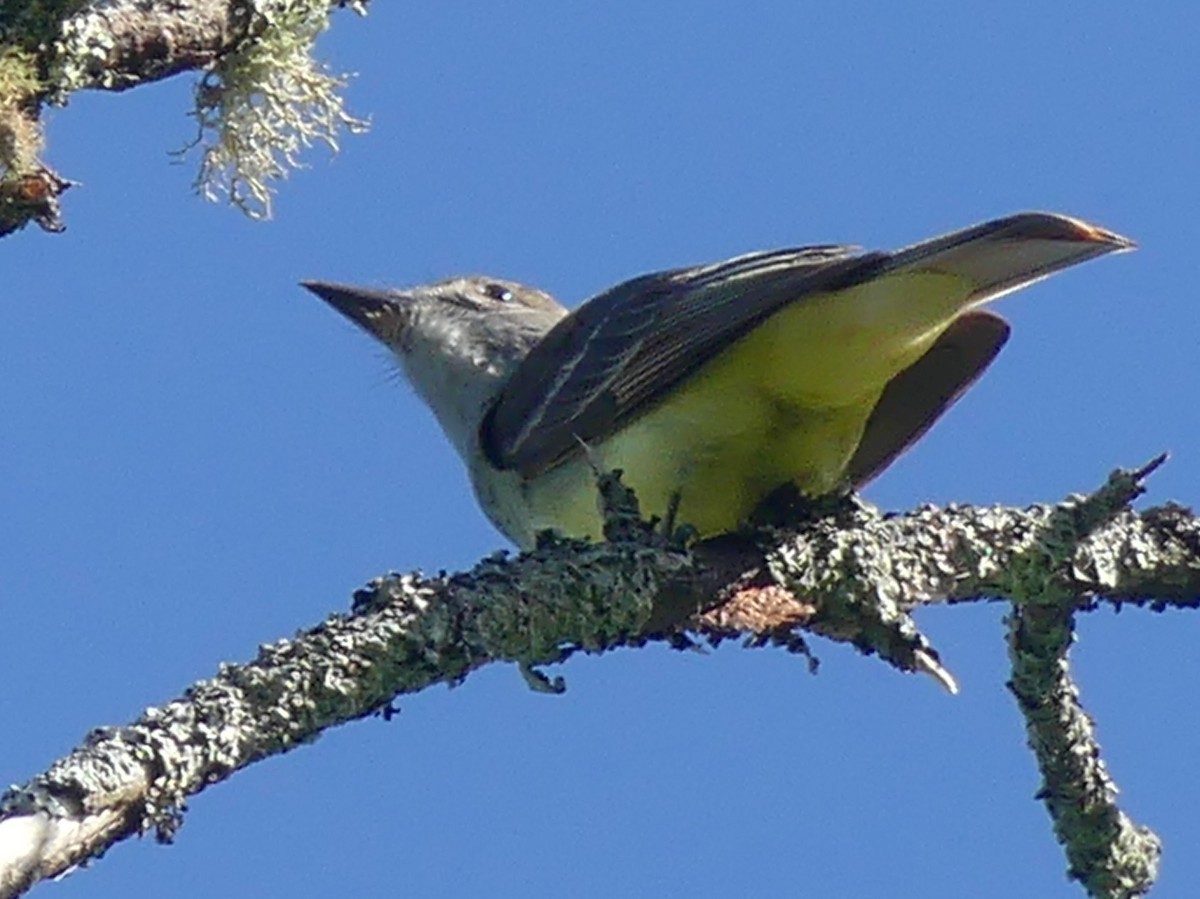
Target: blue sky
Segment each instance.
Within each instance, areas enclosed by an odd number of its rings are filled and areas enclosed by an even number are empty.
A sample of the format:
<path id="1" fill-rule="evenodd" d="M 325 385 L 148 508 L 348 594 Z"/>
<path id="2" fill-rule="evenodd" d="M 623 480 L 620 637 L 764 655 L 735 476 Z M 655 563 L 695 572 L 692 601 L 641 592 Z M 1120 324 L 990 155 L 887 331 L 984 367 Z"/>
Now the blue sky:
<path id="1" fill-rule="evenodd" d="M 27 231 L 3 241 L 0 313 L 0 578 L 5 624 L 0 666 L 0 777 L 21 782 L 77 743 L 92 726 L 125 722 L 217 668 L 346 605 L 355 586 L 386 569 L 460 570 L 504 543 L 477 512 L 459 464 L 427 414 L 368 340 L 295 285 L 302 277 L 404 285 L 474 271 L 537 283 L 571 304 L 636 273 L 771 247 L 837 241 L 889 248 L 1019 209 L 1073 213 L 1139 240 L 1139 253 L 1094 262 L 1001 302 L 1014 338 L 980 385 L 867 494 L 886 509 L 935 502 L 1026 504 L 1093 488 L 1113 469 L 1173 451 L 1148 500 L 1196 503 L 1200 436 L 1193 394 L 1198 377 L 1196 32 L 1200 14 L 1185 3 L 721 3 L 684 3 L 376 3 L 366 21 L 342 13 L 317 49 L 336 69 L 356 71 L 349 102 L 374 128 L 283 183 L 273 222 L 259 225 L 189 194 L 195 163 L 171 165 L 166 152 L 190 139 L 189 84 L 181 79 L 120 95 L 81 95 L 49 118 L 50 162 L 84 185 L 67 196 L 65 235 Z M 1001 604 L 928 610 L 919 619 L 964 687 L 957 699 L 840 646 L 818 643 L 819 676 L 782 652 L 725 647 L 704 657 L 653 648 L 569 661 L 565 697 L 533 695 L 510 667 L 405 700 L 397 720 L 356 723 L 196 797 L 175 848 L 129 843 L 46 894 L 77 896 L 559 895 L 1081 896 L 1053 839 L 1019 717 L 1007 692 Z M 1075 667 L 1127 811 L 1162 834 L 1167 854 L 1157 896 L 1190 896 L 1200 878 L 1200 781 L 1192 764 L 1200 749 L 1200 621 L 1127 609 L 1083 618 Z"/>

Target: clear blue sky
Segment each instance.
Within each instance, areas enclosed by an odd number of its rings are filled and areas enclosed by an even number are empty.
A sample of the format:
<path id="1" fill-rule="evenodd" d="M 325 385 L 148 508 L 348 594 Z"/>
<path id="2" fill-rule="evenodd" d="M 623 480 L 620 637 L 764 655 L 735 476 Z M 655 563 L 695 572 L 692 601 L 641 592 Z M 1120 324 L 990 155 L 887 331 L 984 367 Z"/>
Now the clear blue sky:
<path id="1" fill-rule="evenodd" d="M 835 241 L 890 248 L 1018 209 L 1049 209 L 1081 216 L 1140 240 L 1140 252 L 1093 263 L 1002 301 L 1015 335 L 984 381 L 867 495 L 885 508 L 908 509 L 923 501 L 1024 504 L 1092 489 L 1112 470 L 1173 450 L 1149 501 L 1197 502 L 1200 440 L 1196 409 L 1198 238 L 1197 10 L 1185 3 L 693 3 L 376 3 L 368 20 L 340 14 L 318 50 L 336 69 L 357 71 L 349 102 L 374 128 L 283 183 L 274 221 L 258 225 L 189 194 L 195 164 L 171 165 L 166 154 L 192 136 L 184 79 L 119 95 L 81 95 L 49 118 L 50 162 L 85 186 L 68 194 L 66 235 L 28 231 L 0 243 L 0 580 L 4 613 L 0 676 L 0 778 L 24 781 L 98 725 L 123 723 L 216 668 L 343 607 L 355 586 L 386 569 L 460 570 L 504 543 L 477 512 L 458 462 L 427 415 L 366 338 L 295 285 L 302 277 L 403 285 L 478 270 L 536 283 L 572 303 L 641 272 L 778 246 Z M 132 842 L 47 896 L 459 895 L 1076 897 L 1045 811 L 1032 797 L 1039 782 L 1006 681 L 1001 604 L 930 610 L 919 617 L 964 688 L 956 699 L 841 646 L 819 643 L 820 675 L 782 652 L 725 647 L 705 657 L 654 648 L 568 662 L 566 696 L 533 695 L 511 667 L 403 701 L 398 719 L 349 725 L 196 797 L 174 849 Z M 1167 851 L 1158 897 L 1192 896 L 1199 881 L 1200 619 L 1130 610 L 1085 616 L 1073 660 L 1128 812 L 1163 835 Z"/>

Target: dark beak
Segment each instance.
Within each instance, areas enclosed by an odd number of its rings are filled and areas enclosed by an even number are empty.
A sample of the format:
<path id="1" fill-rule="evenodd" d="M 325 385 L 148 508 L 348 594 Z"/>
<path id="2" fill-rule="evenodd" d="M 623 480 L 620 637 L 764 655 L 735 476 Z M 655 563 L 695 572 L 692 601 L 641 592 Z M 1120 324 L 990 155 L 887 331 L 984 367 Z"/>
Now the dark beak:
<path id="1" fill-rule="evenodd" d="M 409 318 L 410 299 L 404 294 L 395 290 L 367 288 L 314 280 L 301 282 L 302 286 L 311 291 L 343 315 L 373 336 L 389 345 L 395 345 Z"/>

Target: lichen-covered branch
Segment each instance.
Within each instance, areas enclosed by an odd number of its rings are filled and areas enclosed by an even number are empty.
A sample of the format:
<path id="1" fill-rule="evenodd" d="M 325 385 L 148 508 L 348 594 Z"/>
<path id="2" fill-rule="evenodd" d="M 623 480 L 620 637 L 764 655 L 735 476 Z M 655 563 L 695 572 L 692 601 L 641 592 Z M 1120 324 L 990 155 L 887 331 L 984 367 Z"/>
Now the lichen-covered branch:
<path id="1" fill-rule="evenodd" d="M 124 90 L 188 71 L 198 71 L 195 114 L 202 160 L 196 188 L 208 198 L 223 195 L 256 218 L 270 214 L 270 184 L 298 165 L 300 151 L 319 142 L 335 148 L 341 130 L 360 130 L 365 124 L 345 111 L 340 93 L 345 80 L 330 73 L 312 57 L 312 44 L 327 25 L 331 7 L 350 5 L 362 13 L 365 3 L 348 4 L 326 0 L 173 0 L 169 3 L 137 0 L 0 0 L 0 237 L 35 221 L 47 230 L 62 230 L 59 196 L 70 183 L 44 164 L 41 110 L 47 104 L 64 105 L 72 92 L 83 89 Z M 41 189 L 29 190 L 33 178 Z"/>
<path id="2" fill-rule="evenodd" d="M 464 576 L 427 580 L 411 575 L 382 578 L 357 594 L 353 615 L 337 615 L 299 637 L 263 647 L 250 664 L 224 666 L 215 678 L 191 686 L 181 698 L 146 713 L 130 726 L 95 730 L 80 748 L 25 785 L 7 792 L 0 807 L 0 896 L 16 896 L 31 884 L 95 857 L 120 838 L 150 830 L 168 841 L 179 825 L 186 797 L 260 759 L 312 741 L 326 728 L 374 713 L 386 713 L 394 697 L 438 683 L 457 683 L 483 663 L 509 660 L 530 666 L 560 660 L 568 646 L 597 651 L 627 643 L 642 630 L 662 580 L 683 565 L 684 558 L 650 548 L 581 546 L 525 556 L 515 561 L 488 560 Z"/>
<path id="3" fill-rule="evenodd" d="M 1013 673 L 1008 685 L 1025 719 L 1029 745 L 1034 752 L 1043 780 L 1039 793 L 1053 819 L 1055 832 L 1067 853 L 1070 876 L 1082 882 L 1091 896 L 1131 898 L 1145 895 L 1157 877 L 1162 842 L 1148 829 L 1137 825 L 1116 806 L 1116 788 L 1105 767 L 1092 721 L 1082 706 L 1079 689 L 1069 673 L 1068 652 L 1074 638 L 1079 587 L 1055 575 L 1070 569 L 1080 543 L 1095 538 L 1088 547 L 1093 560 L 1107 557 L 1100 549 L 1117 550 L 1116 557 L 1137 558 L 1133 543 L 1123 549 L 1103 539 L 1105 525 L 1124 514 L 1128 503 L 1142 491 L 1142 480 L 1165 460 L 1162 456 L 1137 472 L 1117 472 L 1094 495 L 1057 507 L 1046 520 L 1044 535 L 1008 567 L 1015 572 L 1028 573 L 1012 585 L 1013 612 L 1008 616 L 1008 644 Z"/>
<path id="4" fill-rule="evenodd" d="M 181 0 L 169 3 L 111 1 L 80 4 L 76 12 L 63 18 L 52 37 L 47 80 L 51 100 L 62 100 L 75 90 L 90 89 L 120 91 L 173 76 L 186 70 L 200 70 L 210 65 L 245 39 L 250 8 L 223 0 Z"/>
<path id="5" fill-rule="evenodd" d="M 1055 833 L 1066 849 L 1070 876 L 1082 882 L 1091 896 L 1127 899 L 1144 896 L 1157 877 L 1162 842 L 1152 831 L 1133 822 L 1116 804 L 1116 788 L 1102 760 L 1093 722 L 1081 705 L 1079 689 L 1071 677 L 1066 656 L 1074 636 L 1074 614 L 1051 596 L 1042 603 L 1031 597 L 1027 605 L 1016 607 L 1008 619 L 1009 652 L 1014 672 L 1009 684 L 1025 719 L 1029 744 L 1036 757 L 1044 781 L 1037 795 L 1045 802 L 1053 820 Z"/>
<path id="6" fill-rule="evenodd" d="M 1200 596 L 1200 521 L 1178 506 L 1136 513 L 1125 505 L 1140 488 L 1141 477 L 1119 472 L 1093 497 L 1025 509 L 953 507 L 888 517 L 853 503 L 792 533 L 726 537 L 686 549 L 635 528 L 609 534 L 620 541 L 600 544 L 549 541 L 536 551 L 513 558 L 497 555 L 462 575 L 432 579 L 396 575 L 377 580 L 356 596 L 352 614 L 335 616 L 297 638 L 263 647 L 253 663 L 229 666 L 128 726 L 94 731 L 81 747 L 27 783 L 8 792 L 0 805 L 0 897 L 17 896 L 32 884 L 94 857 L 125 836 L 152 831 L 166 841 L 177 831 L 186 798 L 262 758 L 311 742 L 328 727 L 374 714 L 389 715 L 393 698 L 438 683 L 455 683 L 489 662 L 517 662 L 533 686 L 558 692 L 562 686 L 538 670 L 580 651 L 596 652 L 663 639 L 677 645 L 743 635 L 751 645 L 778 644 L 806 654 L 805 635 L 818 634 L 853 644 L 903 670 L 930 673 L 949 686 L 948 674 L 909 616 L 921 604 L 1009 597 L 1014 603 L 1014 684 L 1042 768 L 1057 831 L 1068 847 L 1071 871 L 1098 896 L 1133 896 L 1093 878 L 1096 871 L 1139 871 L 1139 890 L 1152 880 L 1157 843 L 1119 814 L 1082 711 L 1064 726 L 1077 734 L 1060 745 L 1040 721 L 1077 707 L 1077 690 L 1066 678 L 1067 621 L 1102 600 L 1147 602 L 1159 584 L 1165 587 L 1153 606 L 1195 607 Z M 1083 768 L 1060 764 L 1086 746 Z M 1049 681 L 1034 672 L 1039 665 L 1055 674 Z M 1087 819 L 1088 829 L 1074 828 L 1073 818 Z"/>

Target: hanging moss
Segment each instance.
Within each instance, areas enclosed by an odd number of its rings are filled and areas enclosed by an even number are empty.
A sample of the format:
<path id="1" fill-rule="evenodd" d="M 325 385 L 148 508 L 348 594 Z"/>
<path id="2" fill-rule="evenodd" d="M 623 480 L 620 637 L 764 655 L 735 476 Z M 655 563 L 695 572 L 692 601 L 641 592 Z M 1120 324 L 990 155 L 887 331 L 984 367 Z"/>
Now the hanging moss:
<path id="1" fill-rule="evenodd" d="M 312 44 L 328 24 L 329 6 L 326 0 L 279 0 L 260 9 L 250 38 L 222 58 L 197 84 L 195 116 L 200 128 L 193 146 L 203 147 L 200 168 L 195 184 L 197 191 L 211 201 L 224 196 L 253 218 L 266 218 L 271 212 L 272 182 L 287 176 L 290 169 L 301 167 L 300 153 L 319 142 L 336 151 L 338 134 L 343 128 L 353 133 L 365 130 L 367 123 L 346 113 L 340 92 L 347 80 L 332 74 L 312 58 Z"/>

